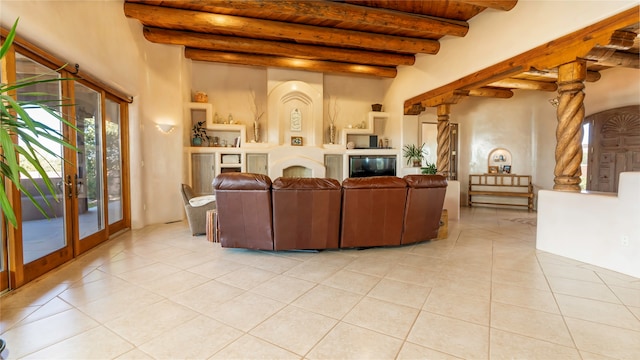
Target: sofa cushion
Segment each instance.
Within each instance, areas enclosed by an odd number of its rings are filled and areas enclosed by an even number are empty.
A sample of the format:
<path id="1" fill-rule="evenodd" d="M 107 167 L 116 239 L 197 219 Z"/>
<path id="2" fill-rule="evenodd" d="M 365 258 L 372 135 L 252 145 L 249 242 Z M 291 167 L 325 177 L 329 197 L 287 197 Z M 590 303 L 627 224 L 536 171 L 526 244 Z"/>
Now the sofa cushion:
<path id="1" fill-rule="evenodd" d="M 404 177 L 408 185 L 407 201 L 404 218 L 402 240 L 402 244 L 410 244 L 437 238 L 447 185 L 446 177 L 439 175 L 408 175 Z"/>
<path id="2" fill-rule="evenodd" d="M 220 244 L 223 247 L 273 250 L 272 204 L 271 197 L 271 180 L 267 175 L 244 173 L 222 173 L 215 178 L 213 184 L 216 196 Z"/>
<path id="3" fill-rule="evenodd" d="M 272 181 L 268 176 L 260 174 L 244 173 L 233 173 L 224 173 L 219 175 L 214 179 L 213 186 L 215 190 L 271 190 Z"/>
<path id="4" fill-rule="evenodd" d="M 402 232 L 407 190 L 406 182 L 402 179 L 392 176 L 382 176 L 380 177 L 356 178 L 348 178 L 343 181 L 342 215 L 341 232 L 341 247 L 347 248 L 352 247 L 366 247 L 395 245 L 400 245 Z"/>
<path id="5" fill-rule="evenodd" d="M 329 190 L 341 189 L 341 185 L 337 180 L 328 178 L 287 178 L 279 177 L 273 181 L 272 188 L 275 190 L 318 190 L 322 189 Z"/>
<path id="6" fill-rule="evenodd" d="M 446 178 L 440 175 L 405 175 L 404 179 L 409 187 L 418 188 L 446 188 L 448 184 Z"/>
<path id="7" fill-rule="evenodd" d="M 322 178 L 278 178 L 273 181 L 272 195 L 273 207 L 274 239 L 274 250 L 303 249 L 330 249 L 339 247 L 339 233 L 341 198 L 341 186 L 337 180 Z"/>
<path id="8" fill-rule="evenodd" d="M 407 184 L 405 180 L 394 176 L 373 176 L 375 177 L 348 178 L 343 181 L 342 186 L 345 189 L 363 189 L 386 188 L 406 188 Z"/>

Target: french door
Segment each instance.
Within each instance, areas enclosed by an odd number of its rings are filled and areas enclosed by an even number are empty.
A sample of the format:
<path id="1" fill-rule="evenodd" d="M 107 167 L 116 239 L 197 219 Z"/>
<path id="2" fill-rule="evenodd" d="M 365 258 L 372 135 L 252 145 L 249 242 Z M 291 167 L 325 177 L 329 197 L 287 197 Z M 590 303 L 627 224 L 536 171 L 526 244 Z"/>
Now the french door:
<path id="1" fill-rule="evenodd" d="M 63 147 L 52 141 L 41 141 L 48 151 L 39 153 L 39 159 L 55 187 L 55 196 L 48 194 L 49 206 L 37 195 L 39 202 L 47 214 L 42 214 L 33 204 L 31 199 L 10 188 L 18 221 L 18 228 L 2 225 L 6 235 L 0 253 L 5 261 L 0 260 L 0 270 L 8 269 L 9 288 L 16 288 L 28 282 L 101 243 L 107 240 L 110 234 L 128 227 L 128 203 L 126 175 L 123 171 L 125 159 L 122 146 L 126 144 L 122 124 L 126 116 L 126 103 L 89 82 L 80 79 L 64 80 L 41 83 L 28 88 L 20 89 L 16 95 L 18 100 L 35 100 L 64 99 L 62 105 L 53 109 L 76 127 L 66 126 L 49 113 L 38 108 L 26 110 L 33 119 L 43 123 L 58 131 L 77 151 Z M 48 79 L 58 77 L 73 78 L 73 75 L 63 70 L 55 71 L 46 61 L 15 53 L 15 80 L 27 78 Z M 21 184 L 33 191 L 32 180 L 27 176 L 22 176 Z M 36 171 L 29 171 L 29 176 L 39 184 L 44 184 Z M 28 168 L 29 163 L 20 157 L 20 164 Z"/>

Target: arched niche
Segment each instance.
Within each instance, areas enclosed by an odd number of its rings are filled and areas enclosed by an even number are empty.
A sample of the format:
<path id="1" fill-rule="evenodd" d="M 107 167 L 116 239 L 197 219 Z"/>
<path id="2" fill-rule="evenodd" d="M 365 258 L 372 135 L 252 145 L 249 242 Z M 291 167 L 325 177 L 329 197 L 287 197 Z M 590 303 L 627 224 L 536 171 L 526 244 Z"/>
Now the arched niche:
<path id="1" fill-rule="evenodd" d="M 497 148 L 492 150 L 489 154 L 488 159 L 488 173 L 503 173 L 503 169 L 507 173 L 512 173 L 513 169 L 511 168 L 512 162 L 512 155 L 510 151 L 504 148 Z"/>
<path id="2" fill-rule="evenodd" d="M 268 143 L 280 145 L 288 145 L 292 136 L 302 136 L 304 146 L 321 146 L 323 131 L 323 101 L 322 94 L 307 83 L 300 81 L 288 81 L 276 86 L 268 95 Z M 292 126 L 292 120 L 300 122 L 299 126 Z"/>

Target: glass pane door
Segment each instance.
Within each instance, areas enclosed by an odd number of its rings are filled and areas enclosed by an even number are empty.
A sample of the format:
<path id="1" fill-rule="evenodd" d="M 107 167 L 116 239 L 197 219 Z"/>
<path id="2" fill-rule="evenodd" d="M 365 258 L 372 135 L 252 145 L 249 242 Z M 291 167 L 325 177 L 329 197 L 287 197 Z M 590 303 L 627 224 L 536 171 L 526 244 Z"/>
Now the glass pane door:
<path id="1" fill-rule="evenodd" d="M 103 152 L 101 102 L 101 94 L 94 90 L 76 81 L 75 86 L 75 110 L 76 124 L 78 128 L 77 137 L 77 168 L 74 180 L 74 186 L 77 199 L 77 205 L 79 237 L 82 240 L 105 229 L 103 170 Z"/>
<path id="2" fill-rule="evenodd" d="M 83 79 L 67 79 L 74 77 L 63 70 L 57 71 L 47 66 L 48 62 L 36 54 L 27 52 L 23 54 L 10 50 L 10 66 L 5 66 L 5 56 L 0 73 L 3 81 L 14 83 L 29 82 L 28 86 L 18 86 L 16 92 L 18 103 L 31 106 L 24 109 L 36 125 L 34 135 L 24 129 L 14 137 L 21 149 L 17 160 L 21 166 L 19 187 L 5 186 L 16 213 L 17 227 L 0 224 L 0 292 L 7 288 L 14 289 L 25 284 L 107 240 L 110 234 L 126 229 L 130 225 L 128 200 L 129 196 L 127 167 L 126 136 L 127 109 L 125 100 L 107 93 L 98 86 Z M 78 150 L 60 145 L 55 139 L 63 138 Z M 46 186 L 43 175 L 51 180 L 50 186 Z M 35 145 L 30 149 L 27 144 L 42 144 L 42 149 Z M 46 104 L 49 108 L 43 109 L 35 104 Z M 68 120 L 61 122 L 61 116 Z"/>
<path id="3" fill-rule="evenodd" d="M 23 194 L 20 199 L 22 239 L 22 264 L 27 265 L 41 259 L 41 265 L 33 265 L 37 267 L 42 266 L 46 268 L 71 255 L 69 243 L 66 236 L 66 225 L 65 218 L 67 214 L 65 196 L 65 180 L 63 154 L 62 146 L 41 137 L 38 139 L 50 152 L 37 152 L 36 156 L 54 185 L 56 192 L 55 197 L 49 194 L 40 175 L 24 156 L 20 156 L 20 164 L 28 171 L 28 176 L 21 174 L 21 184 L 33 194 L 37 194 L 36 185 L 45 191 L 49 206 L 45 202 L 40 196 L 35 196 L 36 201 L 44 208 L 46 215 L 41 213 L 29 198 Z M 20 101 L 34 100 L 43 101 L 54 101 L 62 98 L 61 91 L 61 82 L 53 82 L 41 83 L 20 89 L 17 96 Z M 59 74 L 40 64 L 17 53 L 16 58 L 16 75 L 18 80 L 33 77 L 39 80 L 58 78 Z M 61 122 L 57 118 L 41 108 L 25 109 L 33 119 L 46 125 L 62 134 L 64 130 Z M 53 262 L 45 257 L 63 251 L 64 256 L 57 255 Z M 40 270 L 34 270 L 34 275 Z"/>
<path id="4" fill-rule="evenodd" d="M 123 204 L 123 197 L 122 176 L 121 171 L 122 167 L 121 136 L 120 104 L 110 99 L 106 99 L 106 160 L 107 182 L 108 210 L 108 216 L 109 226 L 124 219 Z"/>

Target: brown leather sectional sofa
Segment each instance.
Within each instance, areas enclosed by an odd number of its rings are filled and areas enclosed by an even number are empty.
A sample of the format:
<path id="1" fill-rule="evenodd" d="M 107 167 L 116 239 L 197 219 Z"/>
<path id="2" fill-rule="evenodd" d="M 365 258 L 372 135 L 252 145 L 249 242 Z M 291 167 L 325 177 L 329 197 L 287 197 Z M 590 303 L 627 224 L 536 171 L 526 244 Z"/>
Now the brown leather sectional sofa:
<path id="1" fill-rule="evenodd" d="M 278 178 L 273 181 L 266 175 L 243 173 L 222 173 L 214 179 L 213 186 L 215 190 L 218 215 L 219 236 L 222 247 L 270 250 L 359 248 L 368 247 L 405 245 L 436 238 L 447 185 L 446 179 L 439 175 L 408 175 L 403 178 L 387 176 L 345 179 L 342 184 L 333 179 L 319 178 Z"/>

